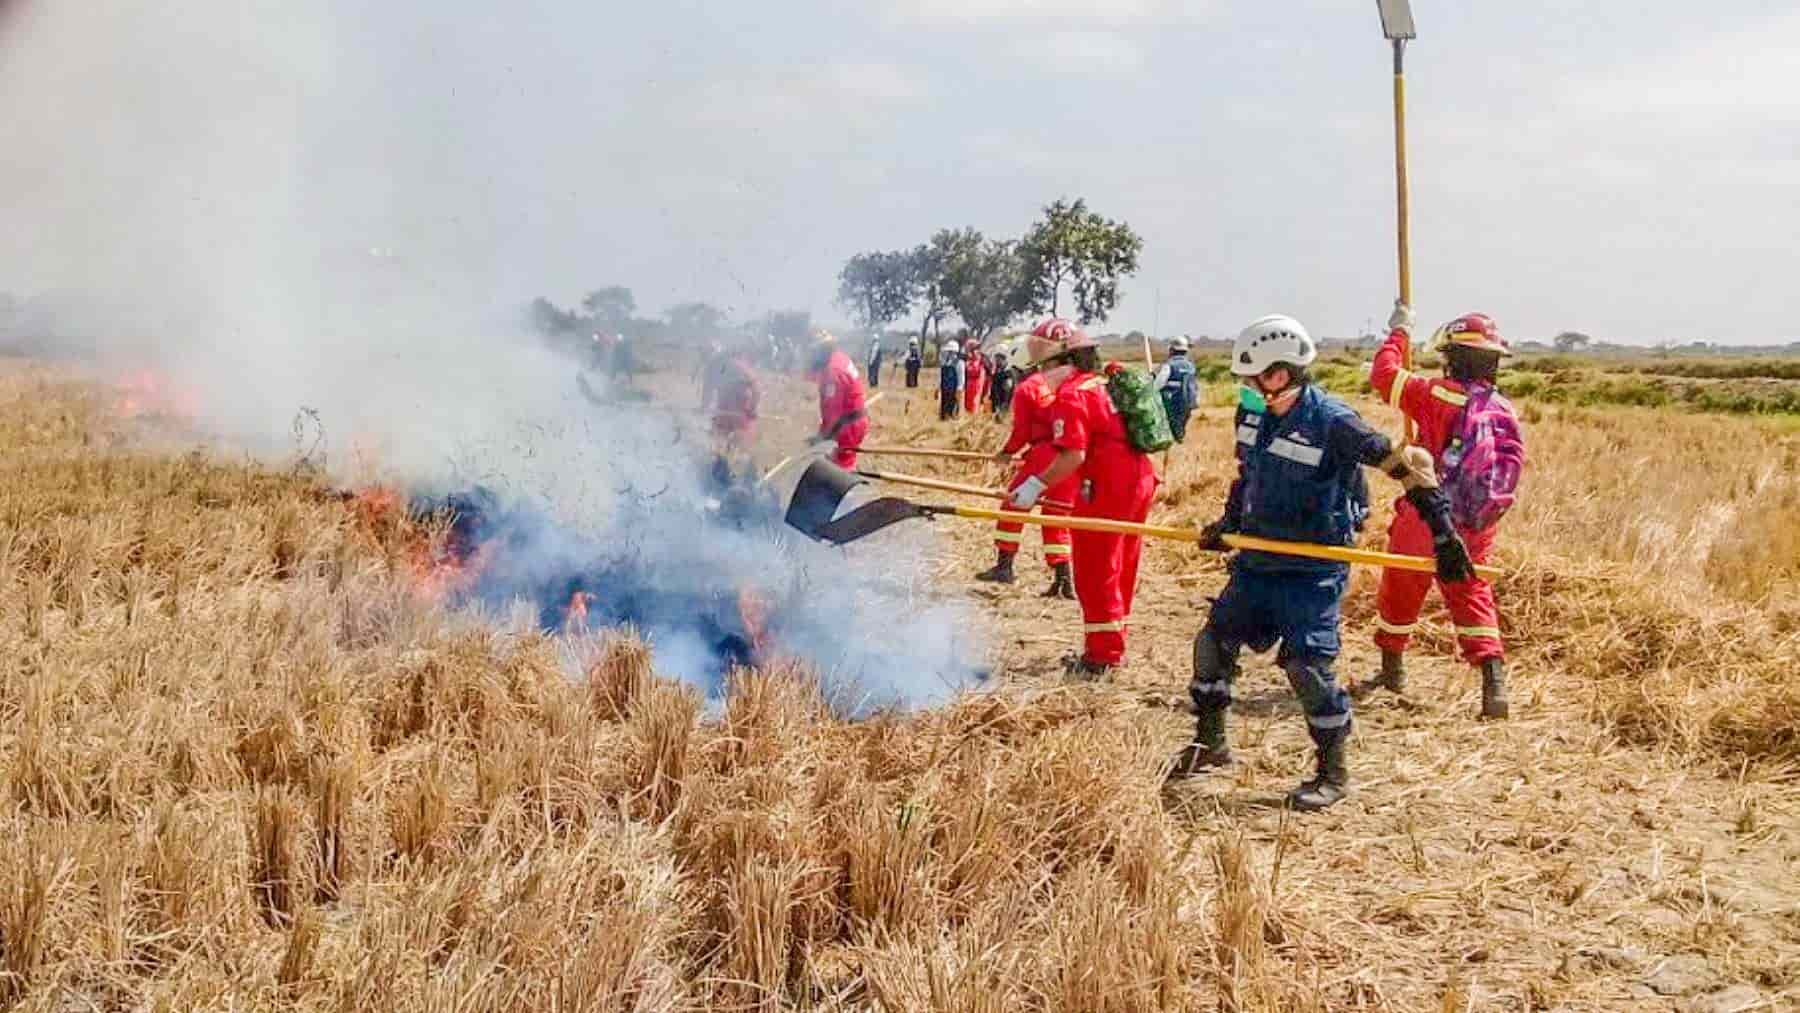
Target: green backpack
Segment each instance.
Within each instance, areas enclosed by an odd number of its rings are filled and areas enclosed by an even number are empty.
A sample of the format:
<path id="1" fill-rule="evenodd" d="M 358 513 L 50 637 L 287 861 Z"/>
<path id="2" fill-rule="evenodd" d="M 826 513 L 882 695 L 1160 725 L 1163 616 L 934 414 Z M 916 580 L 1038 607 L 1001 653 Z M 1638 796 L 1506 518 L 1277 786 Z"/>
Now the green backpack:
<path id="1" fill-rule="evenodd" d="M 1174 439 L 1160 392 L 1148 373 L 1112 363 L 1106 369 L 1107 389 L 1114 406 L 1123 419 L 1130 442 L 1134 449 L 1144 453 L 1159 452 L 1172 446 Z"/>

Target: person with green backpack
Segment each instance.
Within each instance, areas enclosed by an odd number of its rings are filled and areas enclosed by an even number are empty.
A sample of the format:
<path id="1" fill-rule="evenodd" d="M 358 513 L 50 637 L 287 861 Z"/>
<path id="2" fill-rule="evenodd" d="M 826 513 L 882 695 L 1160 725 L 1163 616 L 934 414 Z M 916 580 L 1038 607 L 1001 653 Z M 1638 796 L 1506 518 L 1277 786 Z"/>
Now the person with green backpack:
<path id="1" fill-rule="evenodd" d="M 1095 340 L 1066 320 L 1055 318 L 1042 322 L 1029 338 L 1031 361 L 1044 371 L 1045 382 L 1056 394 L 1050 411 L 1051 445 L 1057 452 L 1043 472 L 1018 482 L 1009 501 L 1015 507 L 1028 510 L 1046 490 L 1073 476 L 1080 480 L 1073 516 L 1143 523 L 1147 517 L 1159 481 L 1143 443 L 1172 442 L 1158 394 L 1145 375 L 1128 371 L 1104 372 Z M 1084 647 L 1082 653 L 1064 660 L 1068 675 L 1088 679 L 1105 678 L 1123 659 L 1142 543 L 1141 536 L 1077 530 L 1071 532 L 1073 579 L 1083 616 Z M 1116 397 L 1125 399 L 1129 411 L 1122 411 Z M 1147 400 L 1132 393 L 1140 388 Z M 1154 413 L 1143 410 L 1153 403 Z"/>

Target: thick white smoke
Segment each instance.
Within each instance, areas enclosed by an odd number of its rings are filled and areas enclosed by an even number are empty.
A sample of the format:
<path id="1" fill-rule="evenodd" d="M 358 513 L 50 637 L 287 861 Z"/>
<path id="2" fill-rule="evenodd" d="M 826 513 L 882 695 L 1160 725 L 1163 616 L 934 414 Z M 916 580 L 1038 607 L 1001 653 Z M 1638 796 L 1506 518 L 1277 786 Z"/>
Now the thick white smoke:
<path id="1" fill-rule="evenodd" d="M 510 82 L 458 53 L 507 45 L 504 5 L 382 5 L 343 0 L 189 0 L 170 6 L 115 0 L 0 3 L 0 196 L 8 228 L 0 231 L 0 288 L 29 299 L 37 314 L 10 337 L 121 369 L 151 365 L 194 392 L 204 423 L 232 445 L 272 454 L 292 451 L 291 427 L 302 408 L 315 412 L 337 468 L 360 446 L 415 488 L 442 490 L 483 483 L 511 502 L 532 504 L 582 539 L 629 539 L 660 559 L 655 581 L 672 586 L 752 581 L 817 591 L 790 628 L 791 646 L 877 699 L 934 700 L 972 674 L 967 614 L 922 607 L 908 591 L 919 563 L 900 547 L 849 556 L 804 542 L 696 530 L 703 450 L 662 410 L 599 410 L 576 394 L 569 365 L 524 331 L 522 299 L 541 290 L 510 267 L 568 181 L 516 140 L 527 130 L 495 118 L 519 105 L 492 101 Z M 531 109 L 540 130 L 605 130 L 587 101 L 546 90 Z M 696 668 L 694 644 L 659 644 L 663 665 L 684 676 Z M 623 511 L 653 492 L 658 509 L 622 528 Z M 595 249 L 628 250 L 629 236 L 595 236 Z M 627 261 L 595 262 L 596 285 Z"/>

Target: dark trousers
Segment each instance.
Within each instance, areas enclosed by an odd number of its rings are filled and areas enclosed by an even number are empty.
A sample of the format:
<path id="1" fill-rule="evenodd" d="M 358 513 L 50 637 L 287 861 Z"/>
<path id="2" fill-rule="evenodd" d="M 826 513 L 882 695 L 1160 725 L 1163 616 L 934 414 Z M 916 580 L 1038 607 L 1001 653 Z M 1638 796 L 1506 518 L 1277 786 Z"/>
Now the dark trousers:
<path id="1" fill-rule="evenodd" d="M 947 420 L 957 416 L 961 406 L 961 392 L 955 389 L 940 388 L 940 420 Z"/>
<path id="2" fill-rule="evenodd" d="M 920 364 L 911 362 L 905 364 L 905 386 L 908 388 L 917 388 L 920 371 Z"/>

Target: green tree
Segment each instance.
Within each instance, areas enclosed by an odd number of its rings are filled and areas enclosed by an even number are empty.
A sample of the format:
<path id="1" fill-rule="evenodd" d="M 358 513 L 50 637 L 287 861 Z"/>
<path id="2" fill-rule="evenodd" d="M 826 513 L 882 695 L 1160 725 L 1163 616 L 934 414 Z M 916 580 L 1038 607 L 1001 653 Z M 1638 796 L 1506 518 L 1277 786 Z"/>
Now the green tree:
<path id="1" fill-rule="evenodd" d="M 917 267 L 911 253 L 896 252 L 865 252 L 850 258 L 839 274 L 838 301 L 854 314 L 862 325 L 875 332 L 909 311 L 917 294 Z"/>
<path id="2" fill-rule="evenodd" d="M 727 320 L 725 312 L 705 302 L 686 302 L 670 308 L 664 314 L 671 337 L 678 339 L 706 341 L 716 339 L 726 330 Z"/>
<path id="3" fill-rule="evenodd" d="M 592 326 L 596 329 L 608 332 L 624 332 L 631 323 L 636 309 L 635 299 L 630 289 L 622 286 L 611 286 L 595 290 L 587 294 L 582 301 L 583 308 L 587 310 Z"/>
<path id="4" fill-rule="evenodd" d="M 942 285 L 946 300 L 977 340 L 984 340 L 1033 307 L 1027 264 L 1018 243 L 1011 241 L 981 240 L 973 244 L 959 245 L 945 265 Z"/>
<path id="5" fill-rule="evenodd" d="M 1031 309 L 1061 314 L 1062 292 L 1066 286 L 1074 302 L 1075 314 L 1083 324 L 1104 321 L 1118 302 L 1120 278 L 1136 273 L 1143 240 L 1125 223 L 1111 221 L 1088 209 L 1083 198 L 1071 202 L 1061 199 L 1044 208 L 1044 217 L 1032 227 L 1021 244 Z"/>
<path id="6" fill-rule="evenodd" d="M 918 300 L 924 305 L 918 336 L 923 340 L 953 308 L 950 297 L 950 270 L 978 253 L 984 241 L 982 234 L 973 228 L 939 230 L 928 243 L 915 248 L 910 255 Z"/>
<path id="7" fill-rule="evenodd" d="M 1559 334 L 1554 338 L 1553 343 L 1557 351 L 1566 354 L 1576 353 L 1586 349 L 1591 343 L 1591 337 L 1581 332 L 1566 331 Z"/>

